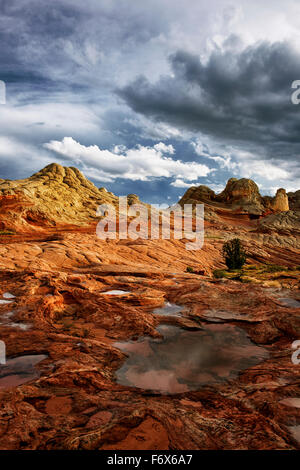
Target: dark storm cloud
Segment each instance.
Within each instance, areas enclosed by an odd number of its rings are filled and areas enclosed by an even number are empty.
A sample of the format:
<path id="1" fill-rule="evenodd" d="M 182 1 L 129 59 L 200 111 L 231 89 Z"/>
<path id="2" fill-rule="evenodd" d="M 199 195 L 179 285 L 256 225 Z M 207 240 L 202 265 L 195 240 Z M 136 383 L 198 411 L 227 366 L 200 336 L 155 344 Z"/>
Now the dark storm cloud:
<path id="1" fill-rule="evenodd" d="M 205 64 L 199 57 L 181 50 L 170 57 L 173 75 L 163 76 L 154 85 L 142 76 L 117 92 L 133 110 L 146 116 L 180 126 L 193 131 L 198 131 L 231 143 L 243 143 L 252 147 L 253 142 L 263 145 L 267 154 L 273 157 L 277 155 L 293 159 L 299 150 L 300 136 L 300 108 L 291 104 L 291 83 L 300 77 L 300 56 L 289 44 L 282 42 L 271 44 L 264 42 L 247 48 L 241 52 L 215 50 Z"/>
<path id="2" fill-rule="evenodd" d="M 75 83 L 85 84 L 103 80 L 110 72 L 108 61 L 112 60 L 111 55 L 132 52 L 136 46 L 140 47 L 156 36 L 164 29 L 163 16 L 155 18 L 155 13 L 149 8 L 145 7 L 145 11 L 134 2 L 130 4 L 123 0 L 109 2 L 93 0 L 86 0 L 82 3 L 66 0 L 46 2 L 39 0 L 0 0 L 0 41 L 2 45 L 0 52 L 1 78 L 9 82 L 32 83 L 32 87 L 39 80 L 56 81 L 57 86 L 62 86 L 64 82 L 70 86 Z M 116 70 L 122 66 L 122 58 L 118 58 L 118 64 L 114 64 Z"/>
<path id="3" fill-rule="evenodd" d="M 0 2 L 0 23 L 1 27 L 0 32 L 0 39 L 3 46 L 0 51 L 1 69 L 1 73 L 8 69 L 12 74 L 25 69 L 25 77 L 28 69 L 35 68 L 40 63 L 40 68 L 35 71 L 36 75 L 39 69 L 41 77 L 43 74 L 42 64 L 40 61 L 43 57 L 45 65 L 50 63 L 58 58 L 62 50 L 58 49 L 59 41 L 72 35 L 80 18 L 79 13 L 76 8 L 67 7 L 63 2 L 54 4 L 49 4 L 35 0 L 19 1 L 12 0 L 8 2 L 4 1 Z M 49 51 L 53 53 L 53 56 L 49 55 Z"/>
<path id="4" fill-rule="evenodd" d="M 219 184 L 232 175 L 242 175 L 254 155 L 258 161 L 278 156 L 274 166 L 279 166 L 279 155 L 289 159 L 286 179 L 294 180 L 297 176 L 299 151 L 300 107 L 290 104 L 291 82 L 300 78 L 299 57 L 286 43 L 264 43 L 250 47 L 241 52 L 242 44 L 253 44 L 261 34 L 261 28 L 257 21 L 257 10 L 261 15 L 269 9 L 256 0 L 251 5 L 245 0 L 212 0 L 208 3 L 182 0 L 86 0 L 82 2 L 71 0 L 0 0 L 0 80 L 6 81 L 7 105 L 0 107 L 0 177 L 26 177 L 52 161 L 80 166 L 73 151 L 67 156 L 48 150 L 45 144 L 53 141 L 62 142 L 65 137 L 72 137 L 78 145 L 112 151 L 116 145 L 134 149 L 140 146 L 149 148 L 160 142 L 173 145 L 174 152 L 168 159 L 207 165 L 216 172 L 209 173 L 209 183 Z M 158 172 L 151 182 L 119 178 L 111 182 L 95 180 L 96 184 L 105 185 L 117 193 L 136 192 L 155 202 L 170 196 L 174 202 L 185 189 L 189 178 L 161 176 Z M 271 7 L 277 11 L 270 18 L 265 36 L 273 41 L 284 36 L 280 33 L 274 40 L 272 20 L 277 24 L 277 13 L 283 11 L 281 2 L 274 0 Z M 101 170 L 98 160 L 91 167 L 83 157 L 81 167 L 93 180 L 95 168 Z M 252 165 L 255 179 L 262 166 L 255 161 Z M 278 175 L 275 171 L 272 177 L 272 186 L 277 185 Z M 264 175 L 270 176 L 270 163 L 264 170 Z M 197 183 L 205 183 L 208 179 L 199 176 Z M 244 30 L 250 37 L 241 39 L 241 34 Z M 244 148 L 252 155 L 237 153 Z M 243 3 L 245 23 L 240 11 Z M 237 144 L 231 153 L 231 143 Z M 203 133 L 213 137 L 206 140 Z M 289 16 L 294 20 L 297 14 Z"/>

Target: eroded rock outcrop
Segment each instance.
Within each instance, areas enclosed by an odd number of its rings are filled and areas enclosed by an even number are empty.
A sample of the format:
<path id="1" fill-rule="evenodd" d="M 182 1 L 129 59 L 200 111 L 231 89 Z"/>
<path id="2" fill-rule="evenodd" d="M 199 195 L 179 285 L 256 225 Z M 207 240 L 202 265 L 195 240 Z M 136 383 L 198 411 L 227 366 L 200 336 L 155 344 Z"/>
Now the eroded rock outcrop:
<path id="1" fill-rule="evenodd" d="M 76 167 L 64 167 L 56 163 L 52 163 L 30 177 L 22 180 L 0 180 L 0 230 L 12 230 L 19 233 L 23 232 L 43 230 L 52 227 L 61 228 L 65 226 L 84 227 L 98 220 L 97 209 L 100 204 L 111 204 L 118 209 L 119 205 L 119 198 L 104 187 L 98 188 L 81 173 Z M 142 203 L 137 195 L 132 194 L 128 196 L 128 204 Z"/>
<path id="2" fill-rule="evenodd" d="M 193 186 L 187 190 L 183 197 L 180 199 L 179 204 L 192 204 L 197 202 L 201 202 L 214 201 L 215 199 L 215 192 L 208 187 L 204 185 L 201 185 L 197 187 Z"/>
<path id="3" fill-rule="evenodd" d="M 284 211 L 286 212 L 281 212 L 277 214 L 273 214 L 266 217 L 259 221 L 258 231 L 269 233 L 267 232 L 274 232 L 278 234 L 283 234 L 287 235 L 294 234 L 300 234 L 300 221 L 299 214 L 293 211 Z"/>
<path id="4" fill-rule="evenodd" d="M 276 194 L 271 203 L 271 207 L 274 212 L 284 212 L 289 211 L 289 201 L 285 189 L 281 188 L 279 189 L 278 189 Z"/>
<path id="5" fill-rule="evenodd" d="M 225 188 L 221 193 L 216 195 L 209 187 L 205 186 L 193 187 L 189 188 L 179 202 L 181 204 L 194 203 L 212 203 L 216 206 L 219 204 L 238 212 L 256 216 L 262 216 L 267 212 L 272 213 L 282 212 L 289 210 L 289 200 L 285 190 L 283 188 L 279 188 L 274 198 L 267 196 L 263 197 L 260 193 L 257 185 L 253 180 L 245 178 L 238 179 L 236 178 L 230 178 L 227 183 Z"/>
<path id="6" fill-rule="evenodd" d="M 91 182 L 76 168 L 63 166 L 53 163 L 28 178 L 21 180 L 0 180 L 0 216 L 3 229 L 12 229 L 18 232 L 43 229 L 45 227 L 52 227 L 64 225 L 85 225 L 96 219 L 96 210 L 99 204 L 106 203 L 117 204 L 118 198 L 103 188 L 99 189 Z"/>
<path id="7" fill-rule="evenodd" d="M 293 210 L 300 211 L 300 190 L 294 192 L 290 192 L 287 194 L 288 196 L 290 208 Z"/>
<path id="8" fill-rule="evenodd" d="M 224 203 L 231 204 L 234 208 L 238 209 L 238 208 L 250 214 L 258 215 L 262 214 L 264 210 L 263 201 L 259 191 L 259 189 L 255 182 L 249 179 L 243 178 L 242 179 L 230 178 L 224 190 L 217 196 L 217 200 Z"/>

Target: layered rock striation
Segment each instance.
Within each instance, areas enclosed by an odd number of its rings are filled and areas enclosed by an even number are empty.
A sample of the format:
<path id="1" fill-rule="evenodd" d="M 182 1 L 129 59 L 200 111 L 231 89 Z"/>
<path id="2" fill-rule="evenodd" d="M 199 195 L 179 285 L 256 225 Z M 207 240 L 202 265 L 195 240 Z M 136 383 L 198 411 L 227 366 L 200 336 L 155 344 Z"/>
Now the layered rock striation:
<path id="1" fill-rule="evenodd" d="M 14 230 L 19 232 L 66 225 L 85 225 L 96 220 L 96 212 L 99 204 L 107 203 L 116 205 L 119 199 L 104 188 L 98 188 L 81 173 L 76 167 L 66 167 L 53 163 L 28 178 L 20 180 L 0 180 L 0 217 L 2 230 Z"/>
<path id="2" fill-rule="evenodd" d="M 275 197 L 261 196 L 259 189 L 256 183 L 250 179 L 243 178 L 241 179 L 231 178 L 228 181 L 224 190 L 219 194 L 215 194 L 209 187 L 205 186 L 193 187 L 189 188 L 179 202 L 179 204 L 190 204 L 202 202 L 216 206 L 219 205 L 224 208 L 229 208 L 237 212 L 257 216 L 261 216 L 272 213 L 284 212 L 289 210 L 289 199 L 284 188 L 278 189 Z"/>

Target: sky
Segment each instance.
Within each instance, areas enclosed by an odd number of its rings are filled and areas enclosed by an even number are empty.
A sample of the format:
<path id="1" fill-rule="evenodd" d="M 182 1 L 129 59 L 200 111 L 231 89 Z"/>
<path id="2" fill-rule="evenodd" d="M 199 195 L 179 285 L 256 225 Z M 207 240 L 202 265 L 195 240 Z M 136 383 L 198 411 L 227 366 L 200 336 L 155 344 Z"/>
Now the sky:
<path id="1" fill-rule="evenodd" d="M 274 194 L 280 186 L 292 191 L 300 189 L 300 106 L 291 102 L 293 80 L 300 80 L 300 1 L 294 0 L 279 1 L 195 0 L 73 0 L 0 0 L 0 80 L 6 84 L 6 104 L 0 104 L 0 178 L 16 179 L 25 178 L 52 162 L 77 167 L 99 187 L 103 186 L 118 195 L 137 193 L 143 201 L 151 203 L 175 203 L 190 186 L 205 184 L 220 193 L 230 177 L 254 179 L 263 194 Z"/>

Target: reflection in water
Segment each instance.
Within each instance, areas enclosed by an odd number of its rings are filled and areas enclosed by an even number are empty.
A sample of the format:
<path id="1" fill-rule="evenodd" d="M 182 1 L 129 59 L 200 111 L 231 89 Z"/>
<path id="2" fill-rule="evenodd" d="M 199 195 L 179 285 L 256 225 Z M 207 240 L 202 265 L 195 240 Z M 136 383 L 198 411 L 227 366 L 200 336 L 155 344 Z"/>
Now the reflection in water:
<path id="1" fill-rule="evenodd" d="M 291 298 L 280 298 L 279 300 L 282 304 L 283 305 L 287 307 L 296 308 L 300 308 L 300 302 L 295 299 Z"/>
<path id="2" fill-rule="evenodd" d="M 14 295 L 8 292 L 6 292 L 2 294 L 3 299 L 0 299 L 0 304 L 4 304 L 3 305 L 11 303 L 15 297 Z M 3 300 L 4 299 L 6 300 Z"/>
<path id="3" fill-rule="evenodd" d="M 121 295 L 130 294 L 130 291 L 116 290 L 109 290 L 111 291 L 101 292 L 102 295 Z"/>
<path id="4" fill-rule="evenodd" d="M 172 315 L 177 316 L 176 314 L 181 311 L 182 311 L 183 308 L 181 306 L 167 302 L 163 307 L 154 309 L 153 312 L 154 314 L 163 315 Z"/>
<path id="5" fill-rule="evenodd" d="M 280 402 L 281 404 L 292 407 L 300 408 L 300 398 L 299 398 L 287 397 L 289 398 L 282 399 Z"/>
<path id="6" fill-rule="evenodd" d="M 0 317 L 0 325 L 7 327 L 20 329 L 24 331 L 25 331 L 31 328 L 31 326 L 32 325 L 19 322 L 19 323 L 14 322 L 10 319 L 14 316 L 14 312 L 10 311 L 12 312 L 7 312 Z"/>
<path id="7" fill-rule="evenodd" d="M 39 377 L 39 373 L 34 366 L 43 360 L 48 356 L 41 354 L 39 355 L 33 355 L 21 356 L 16 358 L 8 359 L 5 365 L 0 365 L 0 389 L 14 387 L 30 381 L 35 379 Z"/>
<path id="8" fill-rule="evenodd" d="M 300 425 L 297 425 L 293 426 L 288 426 L 288 428 L 291 433 L 293 437 L 296 441 L 300 442 Z"/>
<path id="9" fill-rule="evenodd" d="M 8 299 L 12 299 L 16 297 L 12 294 L 8 292 L 4 292 L 6 293 L 3 293 L 3 298 Z"/>
<path id="10" fill-rule="evenodd" d="M 237 377 L 239 372 L 257 364 L 268 357 L 267 351 L 251 342 L 244 331 L 237 327 L 229 325 L 214 324 L 201 331 L 186 331 L 174 326 L 166 325 L 158 327 L 158 331 L 165 337 L 161 340 L 145 337 L 136 342 L 119 342 L 114 345 L 130 355 L 123 365 L 117 372 L 117 380 L 120 384 L 168 394 L 177 393 L 198 389 L 205 385 L 214 385 Z"/>

